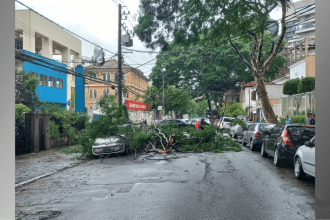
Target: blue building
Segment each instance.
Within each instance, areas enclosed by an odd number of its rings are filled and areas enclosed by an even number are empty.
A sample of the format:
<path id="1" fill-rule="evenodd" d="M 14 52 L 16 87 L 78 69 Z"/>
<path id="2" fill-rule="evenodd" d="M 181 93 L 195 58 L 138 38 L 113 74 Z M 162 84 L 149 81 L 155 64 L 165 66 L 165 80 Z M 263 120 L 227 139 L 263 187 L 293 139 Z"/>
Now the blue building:
<path id="1" fill-rule="evenodd" d="M 31 72 L 37 76 L 39 80 L 39 84 L 36 89 L 38 95 L 41 101 L 48 103 L 55 104 L 60 104 L 64 109 L 68 104 L 72 104 L 67 98 L 67 73 L 65 73 L 65 69 L 67 69 L 67 65 L 47 58 L 43 56 L 24 50 L 20 50 L 25 54 L 37 59 L 32 62 L 24 61 L 23 64 L 23 70 L 26 72 Z"/>

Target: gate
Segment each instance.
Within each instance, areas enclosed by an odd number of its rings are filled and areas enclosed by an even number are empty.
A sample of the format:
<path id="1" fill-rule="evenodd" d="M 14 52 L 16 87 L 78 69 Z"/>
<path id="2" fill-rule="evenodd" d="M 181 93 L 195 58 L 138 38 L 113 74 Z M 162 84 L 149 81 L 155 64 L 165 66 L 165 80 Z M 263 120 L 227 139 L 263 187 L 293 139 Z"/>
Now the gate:
<path id="1" fill-rule="evenodd" d="M 45 142 L 44 137 L 43 126 L 44 128 L 43 119 L 39 119 L 39 151 L 41 150 L 45 150 L 45 148 L 44 144 Z"/>
<path id="2" fill-rule="evenodd" d="M 26 132 L 28 127 L 24 119 L 19 119 L 15 120 L 15 154 L 18 155 L 25 154 L 30 152 L 29 145 L 26 144 L 27 136 Z"/>

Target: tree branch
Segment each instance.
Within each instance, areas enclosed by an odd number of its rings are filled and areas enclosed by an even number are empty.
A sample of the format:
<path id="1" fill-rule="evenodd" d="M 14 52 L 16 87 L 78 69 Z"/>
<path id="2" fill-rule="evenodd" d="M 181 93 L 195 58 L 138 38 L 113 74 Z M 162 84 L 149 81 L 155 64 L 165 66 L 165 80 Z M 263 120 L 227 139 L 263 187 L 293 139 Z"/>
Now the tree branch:
<path id="1" fill-rule="evenodd" d="M 252 68 L 248 62 L 239 51 L 237 47 L 233 44 L 229 33 L 228 38 L 229 40 L 231 45 L 236 51 L 237 53 L 243 61 L 247 66 L 248 67 L 250 71 L 254 72 Z"/>
<path id="2" fill-rule="evenodd" d="M 264 73 L 269 66 L 271 61 L 275 58 L 278 52 L 280 46 L 283 40 L 285 33 L 286 28 L 285 24 L 286 8 L 286 0 L 279 0 L 281 4 L 282 10 L 281 27 L 282 27 L 281 32 L 281 33 L 275 47 L 272 51 L 269 56 L 266 60 L 261 69 L 261 71 L 264 75 Z M 275 41 L 275 37 L 273 41 L 274 43 Z"/>
<path id="3" fill-rule="evenodd" d="M 251 31 L 247 31 L 247 35 L 251 36 L 253 39 L 253 40 L 250 56 L 251 62 L 253 67 L 256 71 L 258 70 L 258 66 L 256 60 L 255 54 L 257 46 L 257 37 L 255 33 Z"/>
<path id="4" fill-rule="evenodd" d="M 264 29 L 262 29 L 260 35 L 260 40 L 258 50 L 257 63 L 256 67 L 257 66 L 258 69 L 261 61 L 262 56 L 262 52 L 264 41 Z M 265 24 L 265 20 L 263 20 L 263 24 Z"/>

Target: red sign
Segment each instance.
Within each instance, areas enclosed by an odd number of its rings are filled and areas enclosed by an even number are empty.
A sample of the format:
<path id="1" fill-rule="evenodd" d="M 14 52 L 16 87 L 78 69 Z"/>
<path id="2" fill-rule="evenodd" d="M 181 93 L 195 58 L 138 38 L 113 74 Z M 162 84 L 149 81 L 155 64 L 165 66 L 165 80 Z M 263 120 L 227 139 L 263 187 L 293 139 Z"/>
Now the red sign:
<path id="1" fill-rule="evenodd" d="M 125 106 L 126 106 L 128 110 L 135 110 L 146 111 L 150 111 L 150 104 L 148 104 L 140 102 L 129 100 L 125 100 Z"/>

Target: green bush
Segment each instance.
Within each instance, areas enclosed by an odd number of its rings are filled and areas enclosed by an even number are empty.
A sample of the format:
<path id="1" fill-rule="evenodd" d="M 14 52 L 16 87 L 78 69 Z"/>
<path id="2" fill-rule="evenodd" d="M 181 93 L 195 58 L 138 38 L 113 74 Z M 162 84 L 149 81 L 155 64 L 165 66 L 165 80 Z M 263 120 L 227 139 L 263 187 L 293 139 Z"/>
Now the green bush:
<path id="1" fill-rule="evenodd" d="M 299 93 L 297 92 L 298 90 L 298 84 L 299 84 L 301 80 L 299 79 L 294 79 L 286 81 L 283 85 L 283 94 L 288 95 L 293 95 Z"/>
<path id="2" fill-rule="evenodd" d="M 303 93 L 310 92 L 314 90 L 315 88 L 315 77 L 306 77 L 302 79 L 301 79 L 298 85 L 298 89 L 297 90 L 298 94 Z"/>
<path id="3" fill-rule="evenodd" d="M 288 116 L 292 119 L 292 123 L 305 124 L 305 122 L 306 116 Z M 285 123 L 285 117 L 279 117 L 281 122 L 281 123 Z"/>
<path id="4" fill-rule="evenodd" d="M 30 113 L 31 111 L 32 110 L 23 104 L 15 104 L 15 119 L 24 119 L 24 114 L 26 113 Z"/>

